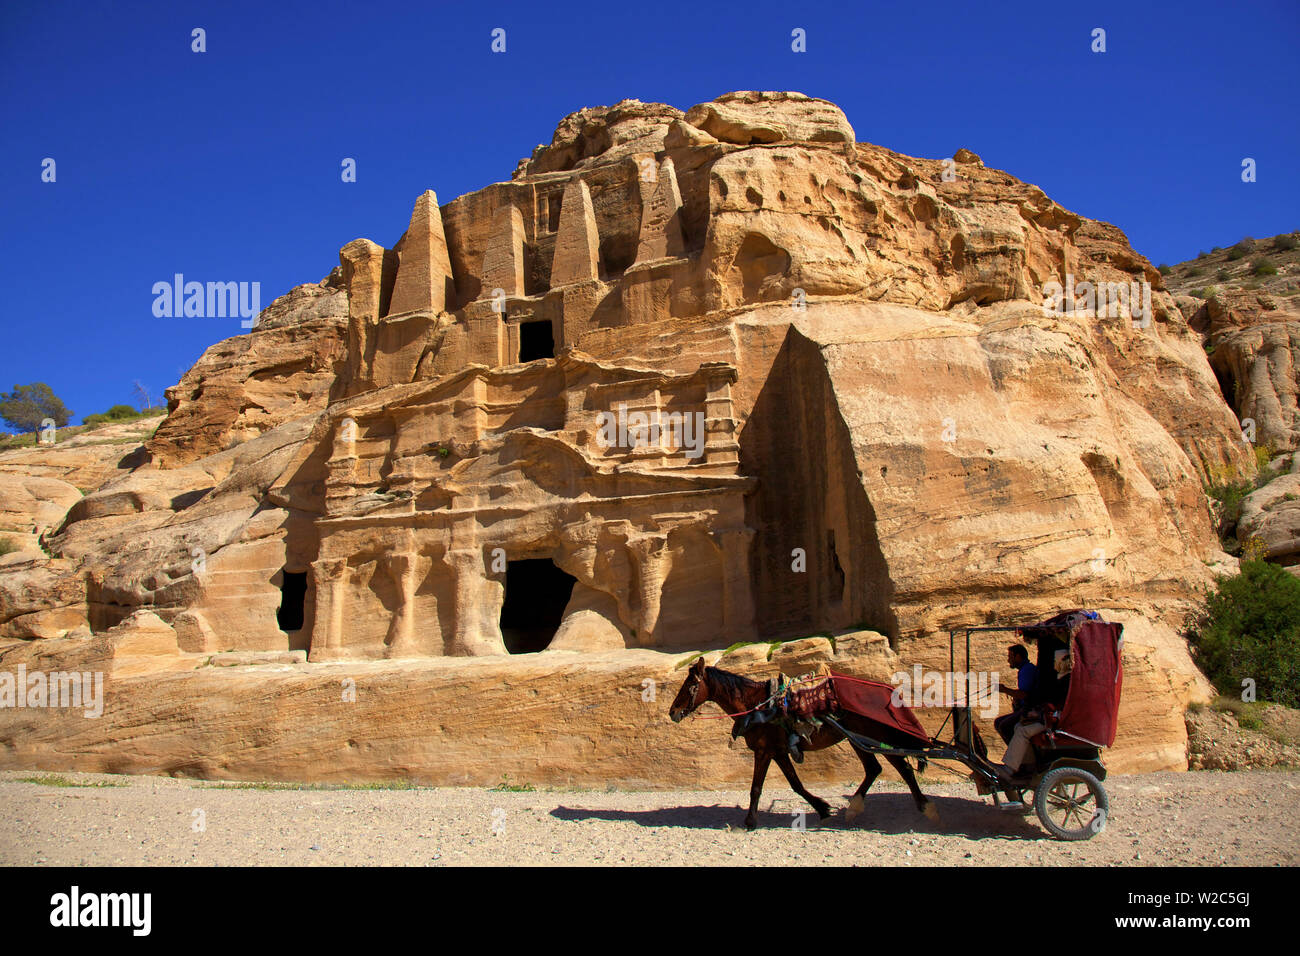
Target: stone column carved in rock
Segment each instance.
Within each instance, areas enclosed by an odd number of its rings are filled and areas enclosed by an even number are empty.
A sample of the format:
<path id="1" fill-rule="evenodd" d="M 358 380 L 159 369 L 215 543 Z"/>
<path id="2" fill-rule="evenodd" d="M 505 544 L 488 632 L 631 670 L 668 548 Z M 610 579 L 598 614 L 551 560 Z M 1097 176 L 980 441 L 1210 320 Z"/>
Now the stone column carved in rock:
<path id="1" fill-rule="evenodd" d="M 636 571 L 636 586 L 639 599 L 639 615 L 636 628 L 636 642 L 638 646 L 650 646 L 653 642 L 660 615 L 663 587 L 671 568 L 671 552 L 667 546 L 666 534 L 647 534 L 630 538 L 627 543 Z"/>
<path id="2" fill-rule="evenodd" d="M 408 230 L 400 243 L 398 269 L 389 312 L 393 314 L 412 311 L 442 312 L 455 307 L 455 291 L 450 260 L 437 198 L 433 190 L 428 190 L 416 200 Z"/>
<path id="3" fill-rule="evenodd" d="M 580 179 L 574 179 L 565 187 L 556 237 L 550 284 L 552 288 L 599 278 L 599 239 L 591 197 L 586 183 Z"/>
<path id="4" fill-rule="evenodd" d="M 682 202 L 673 164 L 671 158 L 665 158 L 659 167 L 657 179 L 643 207 L 636 263 L 684 255 L 685 246 L 681 224 L 681 212 Z"/>
<path id="5" fill-rule="evenodd" d="M 414 604 L 418 555 L 411 553 L 394 553 L 386 556 L 386 569 L 398 590 L 399 604 L 391 619 L 386 641 L 386 657 L 409 656 L 414 650 Z"/>
<path id="6" fill-rule="evenodd" d="M 507 297 L 524 296 L 525 270 L 524 255 L 525 227 L 521 211 L 515 205 L 505 205 L 494 214 L 491 236 L 483 259 L 481 297 L 492 298 L 496 289 L 501 289 Z"/>
<path id="7" fill-rule="evenodd" d="M 484 615 L 486 572 L 482 551 L 478 547 L 449 551 L 445 559 L 451 567 L 455 577 L 454 633 L 447 649 L 448 656 L 481 656 L 506 653 L 504 645 L 495 627 L 490 627 Z"/>
<path id="8" fill-rule="evenodd" d="M 337 658 L 340 654 L 343 642 L 343 617 L 345 608 L 348 565 L 346 559 L 320 559 L 312 564 L 313 582 L 315 586 L 316 604 L 311 642 L 310 656 L 312 660 L 327 660 Z"/>

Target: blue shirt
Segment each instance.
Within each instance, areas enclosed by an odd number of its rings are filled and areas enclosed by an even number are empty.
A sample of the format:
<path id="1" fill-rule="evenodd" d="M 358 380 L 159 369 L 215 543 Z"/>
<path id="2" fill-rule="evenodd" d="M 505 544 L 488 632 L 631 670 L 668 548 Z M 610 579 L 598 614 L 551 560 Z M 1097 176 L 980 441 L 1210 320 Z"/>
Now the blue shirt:
<path id="1" fill-rule="evenodd" d="M 1018 669 L 1018 681 L 1017 686 L 1019 690 L 1027 693 L 1034 683 L 1037 671 L 1036 665 L 1027 662 Z M 1023 698 L 1014 702 L 1013 711 L 1023 710 L 1027 701 Z"/>

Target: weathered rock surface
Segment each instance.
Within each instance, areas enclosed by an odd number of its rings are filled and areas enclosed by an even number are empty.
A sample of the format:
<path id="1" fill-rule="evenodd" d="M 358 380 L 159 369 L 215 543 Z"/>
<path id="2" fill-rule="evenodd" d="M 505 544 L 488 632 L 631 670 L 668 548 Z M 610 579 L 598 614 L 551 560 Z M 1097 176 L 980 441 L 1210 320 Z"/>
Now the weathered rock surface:
<path id="1" fill-rule="evenodd" d="M 87 628 L 87 603 L 84 577 L 78 573 L 76 562 L 50 559 L 29 549 L 22 552 L 0 558 L 0 636 L 16 638 L 41 638 L 60 637 L 78 629 Z"/>
<path id="2" fill-rule="evenodd" d="M 1277 478 L 1246 496 L 1242 503 L 1242 512 L 1237 527 L 1237 539 L 1243 542 L 1256 541 L 1260 557 L 1285 564 L 1295 564 L 1294 556 L 1300 553 L 1300 474 L 1287 474 Z"/>
<path id="3" fill-rule="evenodd" d="M 0 535 L 23 545 L 23 550 L 32 550 L 40 554 L 37 542 L 40 534 L 49 528 L 57 528 L 72 505 L 83 496 L 74 485 L 56 478 L 0 472 Z M 2 534 L 14 531 L 18 534 Z"/>
<path id="4" fill-rule="evenodd" d="M 340 363 L 346 354 L 347 328 L 346 297 L 336 292 L 301 294 L 296 290 L 267 306 L 274 316 L 264 329 L 261 325 L 251 334 L 230 338 L 211 346 L 175 387 L 167 388 L 169 414 L 145 446 L 154 463 L 166 469 L 187 464 L 254 438 L 279 425 L 327 406 Z M 297 311 L 314 301 L 324 314 Z M 284 299 L 295 299 L 297 304 L 276 308 Z"/>
<path id="5" fill-rule="evenodd" d="M 697 105 L 686 113 L 684 120 L 719 141 L 741 145 L 787 141 L 818 143 L 840 143 L 852 147 L 856 141 L 854 131 L 842 111 L 832 103 L 796 93 L 743 91 L 725 95 L 712 102 Z"/>
<path id="6" fill-rule="evenodd" d="M 189 669 L 194 665 L 180 657 L 175 631 L 151 611 L 137 610 L 118 624 L 98 635 L 92 635 L 87 631 L 49 640 L 9 643 L 0 646 L 0 668 L 11 672 L 19 665 L 24 665 L 29 674 L 35 671 L 46 673 L 76 671 L 102 672 L 107 677 L 122 678 L 180 669 Z M 73 710 L 78 719 L 85 716 Z"/>
<path id="7" fill-rule="evenodd" d="M 0 712 L 0 767 L 178 775 L 215 779 L 357 782 L 402 779 L 437 785 L 493 786 L 502 782 L 598 787 L 613 781 L 627 787 L 748 786 L 753 762 L 743 742 L 729 738 L 730 720 L 691 719 L 676 725 L 667 718 L 667 708 L 684 678 L 683 657 L 645 649 L 577 653 L 558 650 L 509 658 L 462 658 L 331 664 L 261 663 L 256 666 L 216 666 L 220 661 L 196 655 L 160 656 L 151 673 L 127 672 L 123 653 L 93 657 L 88 647 L 77 661 L 84 669 L 114 663 L 105 679 L 103 716 L 91 720 L 75 709 L 22 709 Z M 768 645 L 743 648 L 718 660 L 718 665 L 764 679 L 782 670 L 794 676 L 827 661 L 838 671 L 870 679 L 888 678 L 895 665 L 884 636 L 864 633 L 837 637 L 837 654 L 823 638 L 780 647 L 767 662 Z M 1177 760 L 1150 748 L 1151 724 L 1140 722 L 1138 708 L 1127 708 L 1108 765 L 1117 772 L 1140 771 Z M 859 780 L 863 769 L 847 744 L 810 756 L 799 772 L 810 785 Z M 31 669 L 34 658 L 22 648 L 0 648 L 0 668 L 13 669 L 21 658 Z M 947 713 L 934 707 L 916 711 L 926 729 L 937 733 Z M 1001 746 L 988 721 L 980 722 L 985 738 Z M 699 716 L 716 718 L 721 711 L 709 703 Z"/>
<path id="8" fill-rule="evenodd" d="M 1297 406 L 1297 394 L 1300 390 L 1300 372 L 1293 357 L 1300 344 L 1300 307 L 1269 295 L 1250 291 L 1223 290 L 1204 302 L 1190 317 L 1192 327 L 1203 332 L 1210 361 L 1226 400 L 1246 426 L 1245 433 L 1253 442 L 1276 451 L 1294 451 L 1300 448 L 1300 410 Z"/>
<path id="9" fill-rule="evenodd" d="M 1212 528 L 1202 481 L 1256 467 L 1200 341 L 1156 271 L 1113 226 L 1082 219 L 963 148 L 950 161 L 918 159 L 860 142 L 834 104 L 792 93 L 740 92 L 682 111 L 633 101 L 573 113 L 512 177 L 440 206 L 431 190 L 416 200 L 407 232 L 392 251 L 363 238 L 347 244 L 328 279 L 275 300 L 252 333 L 214 345 L 169 394 L 169 416 L 143 450 L 72 503 L 49 552 L 0 566 L 0 635 L 26 639 L 105 631 L 146 607 L 170 630 L 163 674 L 116 678 L 103 722 L 73 725 L 68 716 L 0 713 L 10 766 L 75 754 L 78 767 L 307 780 L 408 775 L 435 782 L 497 782 L 502 772 L 532 782 L 741 782 L 748 772 L 716 732 L 665 726 L 666 700 L 647 710 L 641 680 L 677 682 L 683 652 L 836 633 L 835 667 L 884 679 L 916 663 L 947 669 L 947 629 L 990 622 L 1029 623 L 1065 607 L 1092 606 L 1125 624 L 1127 668 L 1116 769 L 1186 768 L 1185 705 L 1210 693 L 1174 630 L 1224 557 Z M 830 642 L 816 638 L 729 654 L 736 670 L 808 667 L 828 658 Z M 309 662 L 206 668 L 232 651 L 251 661 L 306 652 Z M 1005 641 L 985 639 L 976 650 L 984 669 L 1004 667 Z M 352 704 L 339 697 L 345 678 L 368 690 Z M 1112 289 L 1109 310 L 1087 290 Z M 149 734 L 130 730 L 148 712 Z"/>

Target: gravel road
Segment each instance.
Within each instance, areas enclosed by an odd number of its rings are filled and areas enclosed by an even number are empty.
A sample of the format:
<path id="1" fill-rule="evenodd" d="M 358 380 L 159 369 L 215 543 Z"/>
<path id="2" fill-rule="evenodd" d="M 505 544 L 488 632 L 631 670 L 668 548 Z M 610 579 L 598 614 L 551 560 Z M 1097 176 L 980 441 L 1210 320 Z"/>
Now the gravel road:
<path id="1" fill-rule="evenodd" d="M 479 789 L 257 789 L 245 785 L 162 778 L 0 772 L 0 864 L 7 865 L 626 865 L 695 864 L 720 865 L 1296 865 L 1300 858 L 1300 771 L 1166 773 L 1113 777 L 1107 781 L 1111 807 L 1109 827 L 1091 841 L 1070 843 L 1050 839 L 1034 816 L 996 809 L 968 783 L 931 775 L 921 783 L 941 814 L 937 824 L 918 814 L 902 784 L 880 781 L 871 790 L 864 814 L 848 825 L 843 815 L 852 786 L 822 789 L 835 814 L 821 825 L 809 811 L 805 830 L 795 828 L 806 806 L 790 790 L 772 785 L 764 792 L 758 832 L 740 830 L 747 794 L 719 791 L 494 791 Z M 24 778 L 62 781 L 76 786 L 24 782 Z"/>

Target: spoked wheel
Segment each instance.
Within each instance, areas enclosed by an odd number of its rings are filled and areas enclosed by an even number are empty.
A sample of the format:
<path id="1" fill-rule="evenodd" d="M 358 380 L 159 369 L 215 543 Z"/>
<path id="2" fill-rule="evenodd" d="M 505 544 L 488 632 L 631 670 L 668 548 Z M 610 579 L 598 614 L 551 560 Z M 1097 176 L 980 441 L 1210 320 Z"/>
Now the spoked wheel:
<path id="1" fill-rule="evenodd" d="M 1100 781 L 1090 772 L 1072 767 L 1057 767 L 1044 775 L 1036 788 L 1035 809 L 1042 824 L 1056 837 L 1066 840 L 1086 840 L 1100 832 L 1106 825 L 1108 814 L 1108 797 Z"/>

